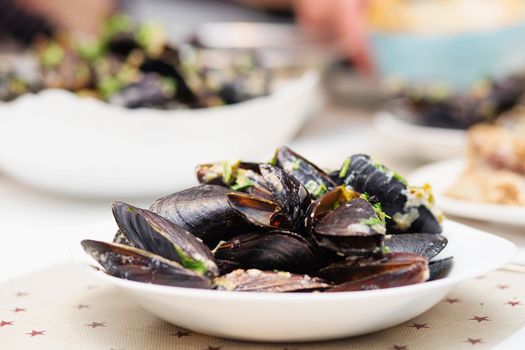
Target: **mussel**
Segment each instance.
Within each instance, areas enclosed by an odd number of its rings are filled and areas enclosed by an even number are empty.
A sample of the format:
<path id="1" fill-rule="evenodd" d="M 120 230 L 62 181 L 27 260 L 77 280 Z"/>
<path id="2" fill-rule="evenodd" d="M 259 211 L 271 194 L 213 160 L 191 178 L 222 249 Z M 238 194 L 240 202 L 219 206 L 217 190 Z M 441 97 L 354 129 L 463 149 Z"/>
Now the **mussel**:
<path id="1" fill-rule="evenodd" d="M 291 232 L 279 231 L 271 231 L 273 232 L 255 233 L 249 233 L 238 236 L 226 242 L 219 244 L 215 251 L 215 258 L 221 261 L 226 261 L 230 262 L 221 273 L 228 272 L 234 269 L 257 269 L 269 271 L 277 270 L 282 271 L 287 271 L 293 273 L 312 273 L 316 271 L 317 267 L 317 260 L 311 247 L 307 240 L 300 236 Z"/>
<path id="2" fill-rule="evenodd" d="M 121 278 L 141 282 L 192 288 L 197 288 L 208 289 L 212 287 L 210 279 L 181 265 L 177 262 L 166 259 L 158 255 L 133 247 L 112 243 L 108 243 L 91 240 L 83 240 L 81 243 L 86 252 L 92 256 L 104 269 L 109 274 Z"/>
<path id="3" fill-rule="evenodd" d="M 331 285 L 318 278 L 312 277 L 305 275 L 292 274 L 288 272 L 263 271 L 255 269 L 243 270 L 239 269 L 225 275 L 214 279 L 214 284 L 217 289 L 231 291 L 254 292 L 308 292 L 327 289 Z"/>
<path id="4" fill-rule="evenodd" d="M 369 156 L 357 154 L 345 160 L 339 174 L 344 180 L 345 185 L 350 186 L 356 191 L 377 197 L 387 215 L 387 228 L 389 233 L 416 233 L 420 232 L 433 233 L 440 233 L 442 229 L 440 223 L 442 219 L 441 214 L 434 206 L 434 199 L 429 184 L 421 187 L 408 186 L 406 181 L 398 174 L 389 170 L 384 166 L 371 160 Z"/>
<path id="5" fill-rule="evenodd" d="M 386 231 L 384 219 L 381 212 L 368 201 L 357 194 L 342 187 L 338 187 L 311 205 L 308 223 L 315 239 L 320 246 L 331 250 L 343 256 L 355 254 L 367 254 L 377 252 L 381 246 L 382 241 Z"/>
<path id="6" fill-rule="evenodd" d="M 317 199 L 336 186 L 335 182 L 324 171 L 289 148 L 287 147 L 282 147 L 276 150 L 276 153 L 274 157 L 276 165 L 282 168 L 296 178 L 308 191 L 313 198 Z"/>
<path id="7" fill-rule="evenodd" d="M 156 213 L 181 227 L 198 237 L 207 245 L 213 249 L 220 240 L 227 240 L 237 235 L 248 232 L 246 230 L 255 230 L 258 228 L 245 219 L 230 205 L 228 197 L 229 190 L 224 187 L 216 185 L 202 185 L 175 193 L 157 200 L 150 206 L 150 210 Z"/>
<path id="8" fill-rule="evenodd" d="M 214 261 L 214 258 L 210 250 L 198 239 L 190 233 L 177 225 L 150 211 L 134 207 L 123 203 L 118 202 L 113 204 L 113 213 L 116 221 L 119 227 L 119 230 L 134 247 L 159 255 L 167 259 L 177 262 L 183 266 L 213 278 L 218 275 L 218 268 Z"/>

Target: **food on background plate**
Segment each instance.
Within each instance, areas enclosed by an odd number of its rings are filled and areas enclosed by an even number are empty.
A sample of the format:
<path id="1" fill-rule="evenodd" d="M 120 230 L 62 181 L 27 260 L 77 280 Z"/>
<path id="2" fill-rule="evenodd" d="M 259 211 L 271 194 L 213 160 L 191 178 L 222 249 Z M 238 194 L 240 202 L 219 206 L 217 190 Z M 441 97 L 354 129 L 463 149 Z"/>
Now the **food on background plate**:
<path id="1" fill-rule="evenodd" d="M 392 103 L 395 114 L 400 116 L 415 124 L 432 127 L 459 129 L 466 129 L 478 123 L 489 122 L 498 118 L 500 114 L 511 109 L 517 105 L 525 92 L 525 76 L 511 76 L 506 78 L 497 80 L 482 80 L 476 83 L 470 90 L 463 92 L 454 91 L 443 85 L 428 84 L 428 86 L 396 87 L 396 95 L 400 98 Z"/>
<path id="2" fill-rule="evenodd" d="M 525 206 L 525 107 L 519 106 L 503 115 L 494 124 L 483 124 L 475 126 L 468 131 L 468 163 L 467 167 L 456 182 L 445 194 L 450 197 L 473 201 L 497 204 L 520 206 Z"/>
<path id="3" fill-rule="evenodd" d="M 41 37 L 34 41 L 25 54 L 0 60 L 0 101 L 8 101 L 27 93 L 34 93 L 47 88 L 56 88 L 71 91 L 81 96 L 91 96 L 115 105 L 130 108 L 144 107 L 165 109 L 184 108 L 203 108 L 237 103 L 269 93 L 269 71 L 262 68 L 255 53 L 248 50 L 216 50 L 206 49 L 190 42 L 182 43 L 176 46 L 169 42 L 163 28 L 153 24 L 136 24 L 126 15 L 116 15 L 108 19 L 103 31 L 96 37 L 67 33 L 56 34 L 53 38 Z M 27 74 L 28 66 L 19 64 L 22 56 L 24 61 L 33 60 L 31 74 Z"/>
<path id="4" fill-rule="evenodd" d="M 113 213 L 119 229 L 112 243 L 89 240 L 81 241 L 85 251 L 95 259 L 106 273 L 121 278 L 142 282 L 174 286 L 232 291 L 283 292 L 332 292 L 380 289 L 420 283 L 445 276 L 452 264 L 452 258 L 434 259 L 447 245 L 447 239 L 441 235 L 442 215 L 436 210 L 430 186 L 409 186 L 404 178 L 365 155 L 354 155 L 346 159 L 339 170 L 327 173 L 287 147 L 280 147 L 269 163 L 255 163 L 239 161 L 226 161 L 199 165 L 196 170 L 200 185 L 158 199 L 146 210 L 119 202 L 113 203 Z"/>

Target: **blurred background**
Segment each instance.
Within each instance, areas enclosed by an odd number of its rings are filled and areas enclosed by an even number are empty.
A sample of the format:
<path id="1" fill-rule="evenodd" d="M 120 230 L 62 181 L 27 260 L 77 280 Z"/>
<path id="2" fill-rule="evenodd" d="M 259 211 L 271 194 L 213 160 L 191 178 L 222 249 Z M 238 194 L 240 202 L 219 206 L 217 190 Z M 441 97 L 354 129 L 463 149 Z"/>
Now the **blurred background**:
<path id="1" fill-rule="evenodd" d="M 110 203 L 121 199 L 146 208 L 155 198 L 198 184 L 194 172 L 196 164 L 232 159 L 267 161 L 279 145 L 288 145 L 328 171 L 339 169 L 344 158 L 355 153 L 366 153 L 406 176 L 421 167 L 411 178 L 433 184 L 438 204 L 449 216 L 505 236 L 522 245 L 525 241 L 521 235 L 525 222 L 525 113 L 523 107 L 525 78 L 525 2 L 520 0 L 192 0 L 76 0 L 0 0 L 0 237 L 3 241 L 0 262 L 11 262 L 18 254 L 12 247 L 25 246 L 28 261 L 4 273 L 3 280 L 35 268 L 69 259 L 69 241 L 77 242 L 82 233 L 111 218 Z"/>

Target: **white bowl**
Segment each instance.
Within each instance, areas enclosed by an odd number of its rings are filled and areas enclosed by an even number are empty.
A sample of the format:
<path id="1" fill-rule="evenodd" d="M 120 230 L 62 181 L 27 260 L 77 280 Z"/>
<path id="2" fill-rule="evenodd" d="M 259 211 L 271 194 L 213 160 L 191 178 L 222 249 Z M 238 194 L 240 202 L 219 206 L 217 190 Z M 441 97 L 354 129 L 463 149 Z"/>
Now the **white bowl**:
<path id="1" fill-rule="evenodd" d="M 432 185 L 438 206 L 446 213 L 460 217 L 485 221 L 515 225 L 521 226 L 525 226 L 525 207 L 484 203 L 457 199 L 449 197 L 444 194 L 448 189 L 452 187 L 466 167 L 465 159 L 459 158 L 434 163 L 421 167 L 412 173 L 409 178 L 409 182 L 414 183 L 422 183 L 427 182 Z"/>
<path id="2" fill-rule="evenodd" d="M 270 95 L 230 106 L 195 110 L 179 110 L 167 111 L 148 109 L 129 110 L 113 106 L 91 98 L 80 98 L 73 94 L 60 90 L 47 90 L 35 95 L 26 95 L 10 103 L 0 104 L 0 170 L 23 182 L 45 190 L 79 196 L 113 198 L 151 198 L 193 185 L 195 181 L 194 168 L 199 163 L 233 158 L 256 159 L 271 155 L 273 149 L 289 141 L 298 131 L 311 111 L 320 101 L 317 93 L 318 73 L 308 72 L 300 78 L 289 82 Z"/>
<path id="3" fill-rule="evenodd" d="M 295 293 L 289 294 L 215 291 L 162 286 L 130 281 L 110 276 L 87 265 L 95 263 L 81 248 L 78 240 L 72 248 L 76 259 L 82 261 L 84 266 L 102 280 L 120 288 L 145 309 L 166 321 L 197 332 L 221 337 L 255 341 L 316 341 L 361 335 L 394 326 L 413 318 L 429 309 L 441 300 L 460 282 L 500 267 L 510 261 L 515 252 L 515 246 L 507 240 L 448 220 L 444 225 L 444 234 L 449 240 L 448 246 L 440 253 L 440 257 L 454 256 L 454 265 L 449 275 L 442 279 L 415 285 L 380 290 L 336 293 Z M 112 229 L 94 230 L 94 234 L 82 238 L 110 240 L 117 226 Z"/>
<path id="4" fill-rule="evenodd" d="M 384 111 L 375 115 L 374 120 L 374 126 L 385 140 L 389 148 L 401 154 L 415 156 L 425 160 L 438 160 L 460 156 L 464 151 L 466 144 L 466 131 L 460 130 L 422 126 L 410 123 L 399 117 L 389 112 Z"/>

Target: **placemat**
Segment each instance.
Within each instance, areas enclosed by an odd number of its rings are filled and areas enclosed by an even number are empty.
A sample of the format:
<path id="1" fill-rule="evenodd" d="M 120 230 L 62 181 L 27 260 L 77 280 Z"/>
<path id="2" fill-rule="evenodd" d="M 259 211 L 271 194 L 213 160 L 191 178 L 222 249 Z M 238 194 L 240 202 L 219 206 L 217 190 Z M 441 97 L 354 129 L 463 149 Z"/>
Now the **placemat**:
<path id="1" fill-rule="evenodd" d="M 140 350 L 147 349 L 233 350 L 241 349 L 294 350 L 329 349 L 374 349 L 397 350 L 434 349 L 488 349 L 507 338 L 525 325 L 525 286 L 523 274 L 499 270 L 461 284 L 450 295 L 431 310 L 410 321 L 387 330 L 368 335 L 329 342 L 282 344 L 241 342 L 198 334 L 167 323 L 149 314 L 118 289 L 97 279 L 74 263 L 60 265 L 7 282 L 0 285 L 0 349 L 51 349 L 55 350 L 68 349 Z"/>

